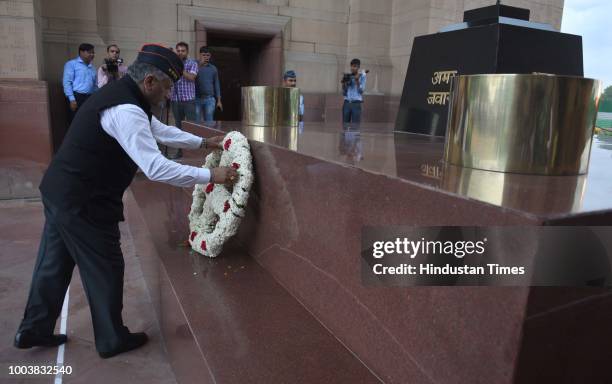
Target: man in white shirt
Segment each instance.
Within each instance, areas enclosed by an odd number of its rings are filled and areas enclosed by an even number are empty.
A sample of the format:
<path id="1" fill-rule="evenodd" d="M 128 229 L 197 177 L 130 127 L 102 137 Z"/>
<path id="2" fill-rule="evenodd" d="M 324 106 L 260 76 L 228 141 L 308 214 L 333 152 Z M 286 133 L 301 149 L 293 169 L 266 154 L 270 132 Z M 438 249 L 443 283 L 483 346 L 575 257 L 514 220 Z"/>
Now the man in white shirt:
<path id="1" fill-rule="evenodd" d="M 183 148 L 221 148 L 222 137 L 215 137 L 207 140 L 161 123 L 151 114 L 151 107 L 167 100 L 173 83 L 181 77 L 184 65 L 177 55 L 165 47 L 149 44 L 142 47 L 135 62 L 128 68 L 128 75 L 101 88 L 78 110 L 62 145 L 49 166 L 40 185 L 46 220 L 25 312 L 14 343 L 17 348 L 30 348 L 34 346 L 57 346 L 67 341 L 66 335 L 52 333 L 76 264 L 90 304 L 96 349 L 101 357 L 106 358 L 143 346 L 148 339 L 144 332 L 133 333 L 123 324 L 122 311 L 124 261 L 120 246 L 119 222 L 124 220 L 122 198 L 139 167 L 150 180 L 165 182 L 176 186 L 187 187 L 211 182 L 229 184 L 236 182 L 238 177 L 237 171 L 229 167 L 208 169 L 184 165 L 168 160 L 159 152 L 156 142 Z"/>

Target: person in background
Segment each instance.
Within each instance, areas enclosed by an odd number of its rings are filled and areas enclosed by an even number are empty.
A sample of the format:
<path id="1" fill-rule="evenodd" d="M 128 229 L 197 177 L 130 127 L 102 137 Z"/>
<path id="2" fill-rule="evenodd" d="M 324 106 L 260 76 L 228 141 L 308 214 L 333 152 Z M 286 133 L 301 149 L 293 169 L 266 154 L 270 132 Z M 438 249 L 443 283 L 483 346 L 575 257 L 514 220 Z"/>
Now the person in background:
<path id="1" fill-rule="evenodd" d="M 355 58 L 350 61 L 351 69 L 351 73 L 345 73 L 341 81 L 344 96 L 343 111 L 343 123 L 359 123 L 361 120 L 361 116 L 363 99 L 363 95 L 366 85 L 366 75 L 367 71 L 360 71 L 360 59 Z"/>
<path id="2" fill-rule="evenodd" d="M 212 122 L 214 119 L 214 113 L 215 109 L 223 110 L 221 99 L 220 84 L 217 67 L 210 63 L 211 54 L 207 46 L 202 46 L 199 51 L 200 53 L 199 69 L 196 79 L 196 120 L 200 122 L 202 117 L 205 122 Z"/>
<path id="3" fill-rule="evenodd" d="M 174 85 L 171 98 L 172 104 L 172 110 L 176 127 L 182 130 L 182 121 L 186 119 L 195 120 L 195 82 L 198 71 L 198 63 L 194 60 L 188 58 L 189 52 L 189 47 L 187 43 L 183 42 L 176 43 L 175 52 L 183 63 L 184 69 L 182 76 Z M 182 157 L 182 150 L 178 149 L 174 155 L 168 155 L 172 159 L 178 159 Z"/>
<path id="4" fill-rule="evenodd" d="M 72 121 L 77 111 L 92 93 L 97 89 L 96 78 L 96 70 L 92 63 L 95 56 L 94 45 L 87 43 L 81 43 L 78 49 L 78 57 L 69 61 L 64 65 L 63 78 L 63 88 L 65 96 L 68 100 L 69 114 L 69 126 Z"/>
<path id="5" fill-rule="evenodd" d="M 104 64 L 99 67 L 97 74 L 97 85 L 99 89 L 108 83 L 119 79 L 127 73 L 127 66 L 123 64 L 123 59 L 120 58 L 120 49 L 116 44 L 112 44 L 107 47 L 107 57 Z"/>
<path id="6" fill-rule="evenodd" d="M 283 87 L 296 87 L 297 81 L 297 77 L 295 71 L 291 70 L 287 70 L 283 76 Z M 303 121 L 304 109 L 304 99 L 302 94 L 300 92 L 298 113 L 299 115 L 299 121 Z"/>

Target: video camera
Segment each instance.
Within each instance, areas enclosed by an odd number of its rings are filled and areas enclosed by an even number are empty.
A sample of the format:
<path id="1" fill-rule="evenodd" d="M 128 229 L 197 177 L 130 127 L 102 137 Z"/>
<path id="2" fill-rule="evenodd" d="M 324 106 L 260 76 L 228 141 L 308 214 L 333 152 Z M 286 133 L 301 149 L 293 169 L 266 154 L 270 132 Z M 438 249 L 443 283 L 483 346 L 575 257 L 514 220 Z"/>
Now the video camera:
<path id="1" fill-rule="evenodd" d="M 344 73 L 341 82 L 344 83 L 349 83 L 354 77 L 355 76 L 351 73 Z"/>
<path id="2" fill-rule="evenodd" d="M 119 58 L 115 60 L 107 58 L 105 59 L 106 71 L 109 73 L 113 74 L 118 73 L 119 69 L 119 65 L 123 64 L 123 59 Z"/>
<path id="3" fill-rule="evenodd" d="M 342 78 L 341 83 L 346 84 L 350 83 L 351 81 L 355 76 L 353 73 L 343 73 L 343 77 Z M 367 69 L 359 73 L 369 73 L 369 70 Z"/>

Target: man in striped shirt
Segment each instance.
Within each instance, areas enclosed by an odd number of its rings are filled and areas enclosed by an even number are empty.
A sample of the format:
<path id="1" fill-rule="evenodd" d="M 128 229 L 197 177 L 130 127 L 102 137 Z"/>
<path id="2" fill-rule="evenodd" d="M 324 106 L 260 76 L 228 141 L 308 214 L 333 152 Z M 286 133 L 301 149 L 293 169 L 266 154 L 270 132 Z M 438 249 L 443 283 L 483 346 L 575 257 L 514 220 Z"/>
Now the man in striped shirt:
<path id="1" fill-rule="evenodd" d="M 174 85 L 171 98 L 172 104 L 172 110 L 176 127 L 182 129 L 182 121 L 186 119 L 191 120 L 195 120 L 195 101 L 196 93 L 195 82 L 198 71 L 198 65 L 197 61 L 188 58 L 189 52 L 189 47 L 187 43 L 183 42 L 179 42 L 176 46 L 176 53 L 183 62 L 184 70 L 182 77 Z M 178 159 L 182 157 L 182 150 L 179 148 L 175 155 L 169 155 L 173 159 Z"/>

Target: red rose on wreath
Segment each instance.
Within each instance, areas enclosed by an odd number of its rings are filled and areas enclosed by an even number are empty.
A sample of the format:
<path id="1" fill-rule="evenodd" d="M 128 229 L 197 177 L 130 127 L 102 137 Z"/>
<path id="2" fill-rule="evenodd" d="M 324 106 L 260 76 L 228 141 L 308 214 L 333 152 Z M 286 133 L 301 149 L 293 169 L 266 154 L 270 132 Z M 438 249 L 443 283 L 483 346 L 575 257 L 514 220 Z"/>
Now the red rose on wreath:
<path id="1" fill-rule="evenodd" d="M 234 174 L 239 170 L 241 178 L 237 188 L 220 188 L 210 182 L 205 184 L 198 184 L 193 191 L 193 201 L 188 215 L 190 223 L 188 242 L 193 250 L 207 257 L 215 257 L 219 255 L 227 239 L 236 234 L 242 217 L 241 213 L 246 209 L 246 203 L 253 179 L 252 156 L 247 138 L 239 132 L 230 132 L 220 143 L 221 150 L 208 153 L 203 168 L 212 169 L 223 165 L 234 169 Z"/>

